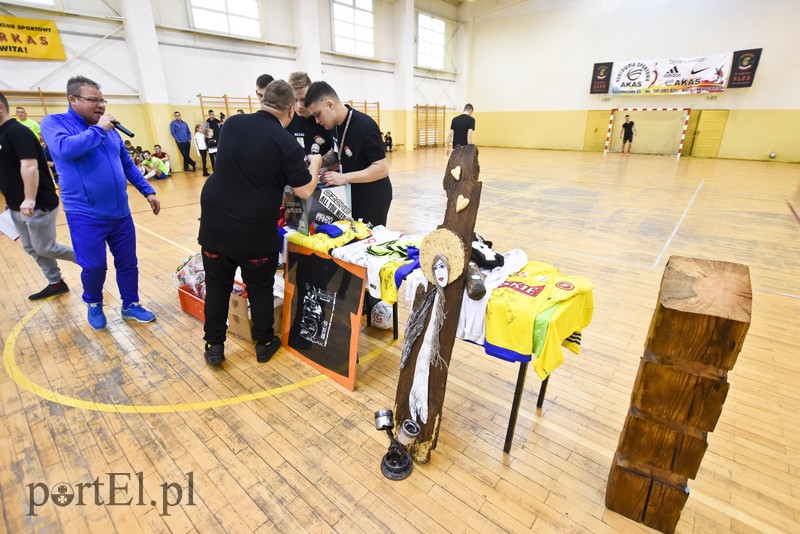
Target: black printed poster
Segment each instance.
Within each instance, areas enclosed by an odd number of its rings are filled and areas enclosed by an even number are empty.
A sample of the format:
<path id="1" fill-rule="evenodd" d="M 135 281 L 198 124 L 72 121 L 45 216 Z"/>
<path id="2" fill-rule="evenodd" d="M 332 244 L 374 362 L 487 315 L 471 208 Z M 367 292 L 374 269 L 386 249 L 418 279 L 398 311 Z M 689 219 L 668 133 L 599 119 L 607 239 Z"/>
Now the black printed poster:
<path id="1" fill-rule="evenodd" d="M 290 243 L 288 250 L 287 266 L 286 300 L 284 304 L 284 346 L 310 364 L 350 389 L 354 389 L 358 342 L 366 274 L 365 268 L 350 264 Z"/>

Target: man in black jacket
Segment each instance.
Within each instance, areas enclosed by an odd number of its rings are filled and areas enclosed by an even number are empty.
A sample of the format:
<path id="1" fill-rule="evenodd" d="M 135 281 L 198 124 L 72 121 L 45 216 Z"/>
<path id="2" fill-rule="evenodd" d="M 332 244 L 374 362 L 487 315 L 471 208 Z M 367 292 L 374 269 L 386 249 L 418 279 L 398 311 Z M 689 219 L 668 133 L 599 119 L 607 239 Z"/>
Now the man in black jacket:
<path id="1" fill-rule="evenodd" d="M 309 165 L 305 163 L 303 150 L 286 128 L 293 116 L 294 93 L 286 82 L 279 80 L 268 84 L 258 113 L 230 116 L 223 130 L 214 173 L 206 182 L 201 193 L 201 220 L 198 240 L 201 246 L 206 276 L 205 325 L 205 359 L 209 365 L 218 365 L 224 361 L 224 342 L 226 338 L 228 305 L 236 268 L 240 267 L 250 302 L 253 325 L 252 336 L 256 343 L 257 362 L 267 362 L 280 347 L 280 339 L 274 333 L 273 285 L 280 246 L 277 224 L 284 186 L 291 186 L 298 197 L 308 198 L 317 187 L 321 155 L 308 156 Z"/>

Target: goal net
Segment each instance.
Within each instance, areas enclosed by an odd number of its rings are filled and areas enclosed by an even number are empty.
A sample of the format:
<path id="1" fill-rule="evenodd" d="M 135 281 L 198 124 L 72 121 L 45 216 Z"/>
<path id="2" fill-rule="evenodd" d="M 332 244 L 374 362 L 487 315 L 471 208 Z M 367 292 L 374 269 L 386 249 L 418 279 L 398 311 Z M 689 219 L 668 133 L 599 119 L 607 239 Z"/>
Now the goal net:
<path id="1" fill-rule="evenodd" d="M 630 151 L 634 154 L 667 155 L 680 156 L 688 123 L 690 108 L 679 108 L 629 109 L 623 108 L 612 110 L 609 124 L 609 128 L 606 142 L 605 153 L 621 153 L 623 141 L 621 137 L 622 127 L 626 115 L 630 115 L 630 120 L 634 122 L 636 132 L 634 136 Z"/>

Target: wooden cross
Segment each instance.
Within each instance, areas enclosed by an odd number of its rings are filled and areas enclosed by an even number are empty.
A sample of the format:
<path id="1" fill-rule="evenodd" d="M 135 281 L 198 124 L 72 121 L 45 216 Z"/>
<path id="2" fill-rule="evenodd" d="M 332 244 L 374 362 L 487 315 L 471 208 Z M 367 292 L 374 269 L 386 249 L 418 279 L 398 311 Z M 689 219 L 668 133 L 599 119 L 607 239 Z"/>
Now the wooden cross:
<path id="1" fill-rule="evenodd" d="M 446 389 L 448 370 L 455 339 L 465 285 L 465 275 L 471 252 L 472 237 L 480 201 L 482 184 L 479 180 L 478 149 L 474 144 L 455 149 L 449 160 L 443 180 L 443 187 L 447 195 L 447 205 L 443 224 L 439 226 L 455 233 L 461 239 L 464 249 L 465 259 L 463 272 L 451 272 L 450 276 L 453 281 L 444 288 L 445 301 L 445 315 L 439 335 L 440 355 L 447 365 L 431 365 L 429 379 L 427 424 L 420 423 L 421 431 L 416 441 L 407 448 L 417 462 L 424 463 L 430 460 L 430 451 L 436 447 Z M 400 425 L 405 419 L 410 418 L 409 395 L 413 382 L 415 366 L 422 340 L 420 335 L 416 340 L 409 358 L 399 377 L 394 410 L 396 425 Z M 414 300 L 414 308 L 421 304 L 425 291 L 420 285 Z"/>

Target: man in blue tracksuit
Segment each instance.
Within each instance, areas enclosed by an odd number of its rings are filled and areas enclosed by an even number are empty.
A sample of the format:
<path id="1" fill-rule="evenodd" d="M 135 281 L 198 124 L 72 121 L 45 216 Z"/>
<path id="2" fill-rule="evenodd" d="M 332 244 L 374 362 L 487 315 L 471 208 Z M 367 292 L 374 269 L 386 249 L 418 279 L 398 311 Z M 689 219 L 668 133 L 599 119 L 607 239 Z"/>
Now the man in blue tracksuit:
<path id="1" fill-rule="evenodd" d="M 126 179 L 145 196 L 155 215 L 160 212 L 160 202 L 156 197 L 155 191 L 146 181 L 128 154 L 120 137 L 114 129 L 115 118 L 106 112 L 106 102 L 97 83 L 80 75 L 68 80 L 67 89 L 69 108 L 66 113 L 45 116 L 41 123 L 43 136 L 50 150 L 60 175 L 61 198 L 69 227 L 77 262 L 82 267 L 83 299 L 89 306 L 88 323 L 97 331 L 106 327 L 106 319 L 102 309 L 102 291 L 107 269 L 106 254 L 106 242 L 113 256 L 122 303 L 122 318 L 146 322 L 154 321 L 155 315 L 139 304 L 135 230 L 128 203 Z"/>

